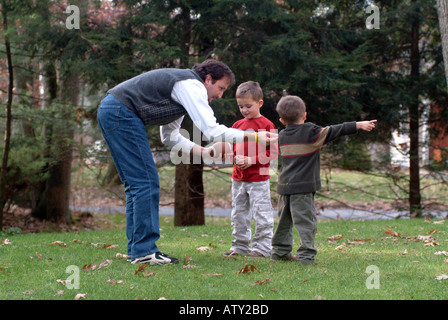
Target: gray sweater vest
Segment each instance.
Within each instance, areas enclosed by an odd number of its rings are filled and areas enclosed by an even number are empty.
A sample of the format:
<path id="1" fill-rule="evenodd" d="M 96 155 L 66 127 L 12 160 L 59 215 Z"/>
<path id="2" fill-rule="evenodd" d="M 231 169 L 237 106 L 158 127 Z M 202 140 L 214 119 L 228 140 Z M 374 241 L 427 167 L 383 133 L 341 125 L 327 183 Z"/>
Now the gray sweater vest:
<path id="1" fill-rule="evenodd" d="M 121 83 L 108 91 L 112 95 L 129 108 L 140 117 L 145 125 L 165 125 L 179 118 L 187 113 L 184 107 L 171 98 L 171 94 L 174 84 L 178 81 L 190 79 L 195 79 L 204 82 L 195 71 L 188 69 L 157 69 L 142 74 Z"/>

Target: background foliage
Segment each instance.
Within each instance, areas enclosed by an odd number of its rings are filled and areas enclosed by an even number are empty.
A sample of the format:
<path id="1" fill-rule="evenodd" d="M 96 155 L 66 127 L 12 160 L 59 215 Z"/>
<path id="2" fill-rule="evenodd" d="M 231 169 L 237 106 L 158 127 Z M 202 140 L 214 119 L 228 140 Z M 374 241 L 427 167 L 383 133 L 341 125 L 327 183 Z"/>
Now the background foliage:
<path id="1" fill-rule="evenodd" d="M 377 1 L 212 0 L 170 0 L 160 1 L 136 0 L 104 1 L 97 0 L 69 1 L 80 8 L 79 29 L 67 29 L 66 21 L 70 14 L 65 11 L 69 4 L 63 0 L 22 1 L 4 0 L 1 4 L 3 17 L 8 17 L 8 28 L 3 24 L 2 41 L 9 38 L 15 79 L 11 149 L 8 163 L 4 204 L 16 204 L 31 208 L 37 216 L 53 219 L 66 215 L 60 207 L 54 216 L 48 206 L 59 198 L 48 198 L 51 193 L 65 198 L 70 191 L 70 180 L 58 183 L 58 178 L 70 172 L 73 160 L 86 160 L 88 147 L 101 138 L 96 126 L 95 113 L 96 107 L 107 89 L 138 74 L 155 68 L 174 67 L 189 68 L 195 63 L 208 58 L 220 59 L 228 64 L 236 75 L 237 83 L 225 93 L 224 97 L 213 104 L 218 121 L 229 126 L 240 117 L 234 97 L 237 84 L 249 80 L 259 81 L 266 95 L 262 113 L 282 129 L 275 111 L 276 102 L 286 93 L 301 96 L 308 105 L 308 120 L 323 126 L 348 121 L 377 118 L 380 126 L 375 133 L 342 139 L 327 150 L 345 158 L 340 164 L 351 169 L 373 169 L 366 143 L 389 144 L 393 129 L 409 134 L 410 107 L 417 106 L 418 123 L 428 125 L 428 104 L 441 106 L 436 120 L 447 124 L 446 87 L 435 0 Z M 367 29 L 365 23 L 367 16 L 366 7 L 374 3 L 380 10 L 380 29 Z M 5 44 L 1 42 L 0 51 L 2 55 L 1 102 L 5 106 L 8 81 Z M 157 128 L 148 128 L 148 137 L 154 149 L 162 149 Z M 109 161 L 110 175 L 114 177 L 113 164 Z M 419 180 L 420 172 L 410 178 Z M 420 193 L 411 187 L 410 194 Z M 73 151 L 74 158 L 66 156 Z"/>

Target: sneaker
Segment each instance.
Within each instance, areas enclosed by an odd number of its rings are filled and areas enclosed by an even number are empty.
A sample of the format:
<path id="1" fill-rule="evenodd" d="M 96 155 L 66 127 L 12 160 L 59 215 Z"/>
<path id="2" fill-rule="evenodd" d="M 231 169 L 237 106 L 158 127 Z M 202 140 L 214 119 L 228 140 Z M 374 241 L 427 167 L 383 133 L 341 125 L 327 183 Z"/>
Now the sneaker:
<path id="1" fill-rule="evenodd" d="M 315 265 L 316 263 L 314 259 L 301 259 L 297 261 L 302 265 Z"/>
<path id="2" fill-rule="evenodd" d="M 260 258 L 264 257 L 264 255 L 258 251 L 254 251 L 256 250 L 252 251 L 248 254 L 249 257 Z"/>
<path id="3" fill-rule="evenodd" d="M 296 259 L 296 257 L 291 255 L 292 254 L 289 254 L 285 256 L 271 255 L 271 260 L 274 261 L 280 260 L 287 261 L 295 261 Z"/>
<path id="4" fill-rule="evenodd" d="M 235 251 L 231 250 L 229 251 L 224 253 L 224 256 L 229 257 L 240 255 Z"/>
<path id="5" fill-rule="evenodd" d="M 144 263 L 148 263 L 152 265 L 155 264 L 175 264 L 179 262 L 178 259 L 169 256 L 165 254 L 160 252 L 158 252 L 142 257 L 133 259 L 131 263 L 133 264 Z"/>

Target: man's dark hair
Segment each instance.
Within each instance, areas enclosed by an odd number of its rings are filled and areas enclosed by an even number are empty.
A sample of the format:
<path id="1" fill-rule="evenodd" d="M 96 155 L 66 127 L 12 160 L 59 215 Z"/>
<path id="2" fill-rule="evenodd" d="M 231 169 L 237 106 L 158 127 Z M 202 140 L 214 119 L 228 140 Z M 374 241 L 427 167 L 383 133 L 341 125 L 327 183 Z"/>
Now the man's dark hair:
<path id="1" fill-rule="evenodd" d="M 213 83 L 223 78 L 223 77 L 227 77 L 230 81 L 229 87 L 235 83 L 235 77 L 233 73 L 229 67 L 225 63 L 213 59 L 209 59 L 194 65 L 192 69 L 198 74 L 204 82 L 208 73 L 212 78 Z"/>

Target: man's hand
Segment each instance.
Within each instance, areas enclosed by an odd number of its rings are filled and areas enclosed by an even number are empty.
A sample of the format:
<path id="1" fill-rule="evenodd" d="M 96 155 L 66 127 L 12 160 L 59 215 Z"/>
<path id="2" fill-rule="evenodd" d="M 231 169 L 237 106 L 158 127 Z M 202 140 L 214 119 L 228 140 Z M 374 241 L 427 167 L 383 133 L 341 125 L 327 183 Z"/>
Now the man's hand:
<path id="1" fill-rule="evenodd" d="M 279 134 L 268 131 L 259 131 L 258 134 L 258 142 L 259 142 L 267 146 L 268 146 L 277 142 L 278 138 L 278 135 Z"/>
<path id="2" fill-rule="evenodd" d="M 222 160 L 226 160 L 227 156 L 232 153 L 232 144 L 231 144 L 227 142 L 217 142 L 207 148 L 203 148 L 205 149 L 204 155 L 208 158 L 214 160 L 218 160 L 218 159 Z"/>
<path id="3" fill-rule="evenodd" d="M 376 125 L 377 120 L 372 120 L 370 121 L 361 121 L 356 123 L 356 127 L 358 131 L 359 129 L 370 132 L 371 131 L 375 128 L 375 123 Z"/>

